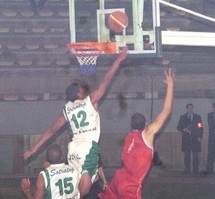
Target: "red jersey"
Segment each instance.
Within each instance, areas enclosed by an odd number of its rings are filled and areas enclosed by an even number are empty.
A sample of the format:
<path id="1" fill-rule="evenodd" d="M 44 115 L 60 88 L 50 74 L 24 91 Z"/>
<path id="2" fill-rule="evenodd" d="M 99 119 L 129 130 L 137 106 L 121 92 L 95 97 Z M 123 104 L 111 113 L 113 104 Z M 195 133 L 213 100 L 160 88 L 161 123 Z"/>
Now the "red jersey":
<path id="1" fill-rule="evenodd" d="M 102 199 L 141 199 L 141 190 L 143 181 L 151 165 L 153 157 L 153 148 L 146 143 L 142 135 L 142 131 L 131 131 L 126 138 L 124 148 L 122 152 L 123 167 L 120 169 L 118 169 L 109 186 L 105 193 L 98 195 Z"/>

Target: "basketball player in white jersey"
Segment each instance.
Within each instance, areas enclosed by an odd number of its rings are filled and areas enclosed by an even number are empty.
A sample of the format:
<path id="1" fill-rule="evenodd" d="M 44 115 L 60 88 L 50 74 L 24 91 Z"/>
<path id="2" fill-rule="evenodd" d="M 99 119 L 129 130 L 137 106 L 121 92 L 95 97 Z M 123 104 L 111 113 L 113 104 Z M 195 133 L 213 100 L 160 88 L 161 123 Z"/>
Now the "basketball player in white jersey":
<path id="1" fill-rule="evenodd" d="M 34 195 L 32 195 L 30 191 L 31 187 L 31 184 L 29 179 L 22 179 L 21 183 L 21 187 L 23 191 L 26 195 L 28 199 L 78 199 L 80 198 L 80 194 L 78 189 L 79 175 L 78 171 L 73 168 L 70 166 L 65 164 L 63 159 L 62 152 L 59 146 L 55 144 L 54 143 L 47 151 L 47 157 L 48 167 L 38 175 L 37 181 L 36 183 Z"/>
<path id="2" fill-rule="evenodd" d="M 88 94 L 83 86 L 78 83 L 74 83 L 69 86 L 66 90 L 66 94 L 67 102 L 64 108 L 62 113 L 55 123 L 49 128 L 45 131 L 36 144 L 28 151 L 24 155 L 25 159 L 29 157 L 34 153 L 50 138 L 67 122 L 70 128 L 70 132 L 73 136 L 73 140 L 69 143 L 68 148 L 68 163 L 73 167 L 79 170 L 80 174 L 80 180 L 79 187 L 81 198 L 89 192 L 91 186 L 95 179 L 97 173 L 98 167 L 98 158 L 99 148 L 98 143 L 100 136 L 100 121 L 98 109 L 99 107 L 99 101 L 103 96 L 113 77 L 117 71 L 119 67 L 121 62 L 126 58 L 127 54 L 127 47 L 124 47 L 117 58 L 109 69 L 99 87 L 95 90 L 92 93 Z"/>

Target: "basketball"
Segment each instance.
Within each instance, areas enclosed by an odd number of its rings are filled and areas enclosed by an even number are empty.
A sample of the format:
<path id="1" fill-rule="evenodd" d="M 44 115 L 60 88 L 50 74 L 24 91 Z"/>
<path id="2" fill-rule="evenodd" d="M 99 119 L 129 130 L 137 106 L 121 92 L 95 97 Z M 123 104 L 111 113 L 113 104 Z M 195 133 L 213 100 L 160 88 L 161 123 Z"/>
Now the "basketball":
<path id="1" fill-rule="evenodd" d="M 108 25 L 111 30 L 115 32 L 120 32 L 126 28 L 128 24 L 128 18 L 126 14 L 120 11 L 116 11 L 112 13 L 111 13 L 108 18 Z"/>

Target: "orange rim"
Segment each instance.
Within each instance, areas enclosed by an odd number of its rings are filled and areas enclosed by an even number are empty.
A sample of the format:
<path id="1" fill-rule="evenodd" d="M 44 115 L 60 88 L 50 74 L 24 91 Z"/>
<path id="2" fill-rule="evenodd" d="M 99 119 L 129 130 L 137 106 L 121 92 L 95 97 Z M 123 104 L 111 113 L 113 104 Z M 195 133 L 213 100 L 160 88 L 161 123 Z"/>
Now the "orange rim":
<path id="1" fill-rule="evenodd" d="M 75 52 L 73 51 L 80 50 L 98 50 L 102 51 L 106 54 L 116 54 L 116 42 L 79 42 L 77 43 L 70 43 L 66 45 L 69 50 L 73 53 Z"/>

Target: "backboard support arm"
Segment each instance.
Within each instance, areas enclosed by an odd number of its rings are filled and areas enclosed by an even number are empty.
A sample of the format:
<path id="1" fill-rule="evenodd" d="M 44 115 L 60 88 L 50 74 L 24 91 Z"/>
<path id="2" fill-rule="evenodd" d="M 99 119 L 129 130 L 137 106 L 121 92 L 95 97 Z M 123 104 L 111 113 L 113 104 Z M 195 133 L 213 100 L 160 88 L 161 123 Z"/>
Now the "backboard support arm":
<path id="1" fill-rule="evenodd" d="M 215 46 L 215 33 L 211 32 L 199 32 L 179 31 L 161 31 L 162 35 L 162 45 L 177 45 L 196 46 L 207 46 L 211 47 Z M 162 0 L 158 0 L 160 4 L 163 4 L 170 7 L 183 11 L 196 16 L 204 19 L 210 21 L 215 22 L 215 19 L 211 17 L 206 16 L 188 9 L 178 6 Z"/>

